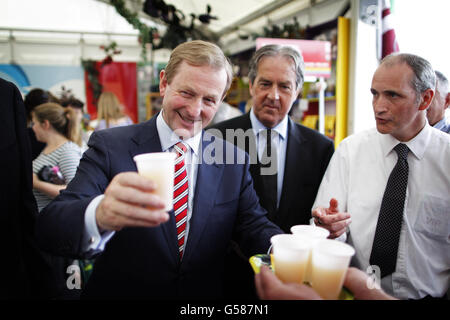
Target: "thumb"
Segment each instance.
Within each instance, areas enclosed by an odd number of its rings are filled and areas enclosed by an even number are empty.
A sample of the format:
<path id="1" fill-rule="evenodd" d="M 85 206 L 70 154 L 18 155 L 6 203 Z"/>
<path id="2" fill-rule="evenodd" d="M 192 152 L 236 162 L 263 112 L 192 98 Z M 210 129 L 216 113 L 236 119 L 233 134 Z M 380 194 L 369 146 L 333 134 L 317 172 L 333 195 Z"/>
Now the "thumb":
<path id="1" fill-rule="evenodd" d="M 278 285 L 277 281 L 279 281 L 276 277 L 270 270 L 267 266 L 262 265 L 258 274 L 256 274 L 255 279 L 255 283 L 257 294 L 258 295 L 260 299 L 265 300 L 270 298 L 270 291 L 274 286 Z"/>
<path id="2" fill-rule="evenodd" d="M 337 213 L 338 211 L 338 201 L 334 198 L 333 197 L 330 201 L 330 206 L 327 213 Z"/>

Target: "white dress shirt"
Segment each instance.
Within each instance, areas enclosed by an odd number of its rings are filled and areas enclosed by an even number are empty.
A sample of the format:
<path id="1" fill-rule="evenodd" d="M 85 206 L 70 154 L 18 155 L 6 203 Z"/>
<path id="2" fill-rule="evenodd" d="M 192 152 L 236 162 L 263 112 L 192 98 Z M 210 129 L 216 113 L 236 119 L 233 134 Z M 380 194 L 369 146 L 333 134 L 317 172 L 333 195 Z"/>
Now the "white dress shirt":
<path id="1" fill-rule="evenodd" d="M 410 149 L 408 156 L 409 171 L 408 184 L 399 243 L 396 272 L 381 279 L 381 286 L 388 293 L 398 298 L 418 299 L 428 295 L 436 297 L 444 296 L 449 287 L 450 275 L 450 136 L 433 128 L 426 124 L 420 133 L 413 139 L 405 143 Z M 333 197 L 338 200 L 339 212 L 350 212 L 352 221 L 349 227 L 348 242 L 355 247 L 355 265 L 364 271 L 368 268 L 381 202 L 388 178 L 397 161 L 397 155 L 393 148 L 400 142 L 390 135 L 378 133 L 375 128 L 350 136 L 342 141 L 333 156 L 322 181 L 313 207 L 329 207 L 329 200 Z"/>
<path id="2" fill-rule="evenodd" d="M 200 151 L 200 144 L 202 135 L 201 131 L 195 136 L 183 141 L 188 147 L 188 149 L 185 154 L 185 162 L 188 178 L 188 207 L 186 228 L 185 237 L 185 244 L 188 240 L 190 221 L 192 215 L 193 201 L 196 182 Z M 91 250 L 94 252 L 98 252 L 104 250 L 104 247 L 114 234 L 114 231 L 109 231 L 100 235 L 96 222 L 95 213 L 97 207 L 105 195 L 99 195 L 91 201 L 86 210 L 85 215 L 85 229 L 84 236 L 85 252 Z M 175 144 L 182 140 L 174 134 L 163 118 L 161 113 L 157 116 L 156 125 L 163 153 L 164 152 L 172 152 Z"/>
<path id="3" fill-rule="evenodd" d="M 286 155 L 288 136 L 288 116 L 286 115 L 284 119 L 276 126 L 270 129 L 278 134 L 272 136 L 272 146 L 276 147 L 278 152 L 277 165 L 277 208 L 280 202 L 283 183 L 285 165 Z M 255 136 L 258 153 L 258 159 L 261 160 L 264 151 L 266 147 L 266 135 L 262 134 L 260 135 L 259 133 L 264 130 L 268 129 L 257 119 L 252 107 L 250 114 L 250 118 L 253 132 Z"/>

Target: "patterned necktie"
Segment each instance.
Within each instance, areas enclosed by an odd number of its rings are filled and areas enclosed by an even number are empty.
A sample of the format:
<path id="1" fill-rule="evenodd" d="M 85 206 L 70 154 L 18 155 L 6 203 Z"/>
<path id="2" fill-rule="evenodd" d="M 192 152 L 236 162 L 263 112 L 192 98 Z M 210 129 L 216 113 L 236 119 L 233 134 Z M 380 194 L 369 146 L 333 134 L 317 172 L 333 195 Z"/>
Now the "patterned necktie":
<path id="1" fill-rule="evenodd" d="M 407 157 L 409 150 L 405 144 L 400 143 L 393 148 L 398 153 L 398 160 L 389 177 L 383 197 L 377 224 L 370 260 L 370 264 L 379 266 L 381 273 L 381 278 L 394 272 L 396 267 L 398 247 L 401 227 L 402 223 L 405 199 L 408 180 L 408 166 Z"/>
<path id="2" fill-rule="evenodd" d="M 260 132 L 260 137 L 265 134 L 266 138 L 266 145 L 261 158 L 261 178 L 263 186 L 263 195 L 260 200 L 261 204 L 268 212 L 269 218 L 273 219 L 275 212 L 277 208 L 277 179 L 278 163 L 277 156 L 278 156 L 276 147 L 272 143 L 272 137 L 277 134 L 270 129 L 269 129 Z"/>
<path id="3" fill-rule="evenodd" d="M 188 193 L 188 180 L 185 163 L 185 154 L 187 150 L 187 146 L 182 142 L 178 142 L 174 147 L 177 154 L 177 158 L 175 160 L 175 168 L 174 191 L 174 198 L 173 202 L 178 240 L 180 259 L 182 258 L 185 246 L 185 233 L 187 217 Z"/>

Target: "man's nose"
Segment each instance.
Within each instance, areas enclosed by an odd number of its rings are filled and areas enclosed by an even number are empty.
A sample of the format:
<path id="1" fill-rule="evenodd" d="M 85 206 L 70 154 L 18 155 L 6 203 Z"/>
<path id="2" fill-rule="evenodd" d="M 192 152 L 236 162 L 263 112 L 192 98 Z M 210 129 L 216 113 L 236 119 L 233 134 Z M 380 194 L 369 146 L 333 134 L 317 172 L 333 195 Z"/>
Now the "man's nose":
<path id="1" fill-rule="evenodd" d="M 279 100 L 279 94 L 277 86 L 275 86 L 275 85 L 271 87 L 269 93 L 268 97 L 273 100 Z"/>
<path id="2" fill-rule="evenodd" d="M 203 103 L 201 98 L 197 99 L 196 99 L 188 106 L 187 111 L 188 115 L 192 120 L 197 119 L 200 115 L 201 111 L 203 107 L 202 103 Z"/>
<path id="3" fill-rule="evenodd" d="M 372 102 L 373 106 L 374 113 L 377 114 L 381 113 L 387 110 L 386 105 L 386 100 L 380 95 L 375 97 L 374 97 Z"/>

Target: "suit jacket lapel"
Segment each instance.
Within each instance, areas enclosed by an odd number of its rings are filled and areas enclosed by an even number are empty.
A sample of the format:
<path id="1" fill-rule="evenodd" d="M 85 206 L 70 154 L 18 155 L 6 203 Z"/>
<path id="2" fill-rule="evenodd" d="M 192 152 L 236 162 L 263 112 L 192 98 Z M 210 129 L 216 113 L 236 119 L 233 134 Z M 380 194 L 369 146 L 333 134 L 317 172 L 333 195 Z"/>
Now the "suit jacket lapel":
<path id="1" fill-rule="evenodd" d="M 134 137 L 132 137 L 134 144 L 130 149 L 130 153 L 131 157 L 133 157 L 138 154 L 154 152 L 162 152 L 162 148 L 156 126 L 156 115 L 153 118 L 143 124 L 136 133 Z"/>
<path id="2" fill-rule="evenodd" d="M 276 224 L 282 225 L 285 216 L 288 214 L 289 204 L 292 201 L 297 197 L 302 195 L 294 194 L 297 190 L 292 190 L 292 185 L 299 185 L 297 180 L 299 176 L 298 171 L 305 167 L 305 165 L 302 161 L 303 147 L 304 138 L 293 122 L 289 117 L 288 128 L 288 143 L 286 151 L 286 158 L 283 182 L 282 193 L 277 216 L 275 218 Z"/>
<path id="3" fill-rule="evenodd" d="M 130 149 L 130 153 L 131 157 L 143 153 L 162 152 L 161 142 L 156 127 L 156 120 L 157 116 L 155 116 L 144 124 L 132 139 L 135 144 Z M 164 235 L 172 257 L 174 257 L 174 263 L 177 263 L 179 258 L 177 238 L 175 219 L 173 209 L 169 213 L 170 218 L 169 221 L 160 225 Z"/>
<path id="4" fill-rule="evenodd" d="M 196 185 L 194 194 L 192 215 L 190 220 L 188 240 L 187 242 L 183 260 L 187 260 L 194 252 L 198 242 L 200 239 L 214 205 L 215 196 L 219 188 L 219 181 L 221 181 L 223 172 L 223 165 L 213 164 L 208 164 L 203 161 L 198 166 Z M 205 139 L 202 139 L 202 148 L 200 148 L 202 155 L 205 149 L 209 143 L 205 143 Z"/>

